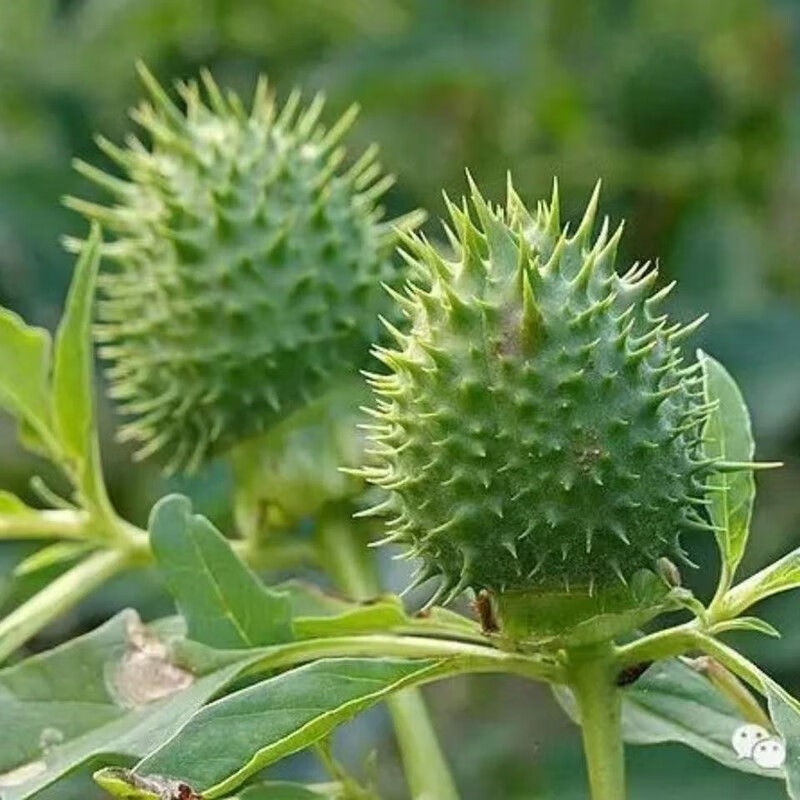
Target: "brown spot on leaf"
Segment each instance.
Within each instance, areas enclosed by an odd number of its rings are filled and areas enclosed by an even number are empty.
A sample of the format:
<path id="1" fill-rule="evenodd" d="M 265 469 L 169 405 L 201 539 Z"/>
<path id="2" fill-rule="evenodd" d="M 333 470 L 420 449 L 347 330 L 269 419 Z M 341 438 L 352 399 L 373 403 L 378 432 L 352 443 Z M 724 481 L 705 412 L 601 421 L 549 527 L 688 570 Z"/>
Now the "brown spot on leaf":
<path id="1" fill-rule="evenodd" d="M 192 673 L 173 663 L 168 647 L 142 623 L 138 615 L 133 614 L 128 625 L 128 647 L 122 658 L 116 665 L 110 678 L 111 689 L 117 701 L 125 707 L 140 707 L 161 699 L 190 686 L 195 681 Z"/>

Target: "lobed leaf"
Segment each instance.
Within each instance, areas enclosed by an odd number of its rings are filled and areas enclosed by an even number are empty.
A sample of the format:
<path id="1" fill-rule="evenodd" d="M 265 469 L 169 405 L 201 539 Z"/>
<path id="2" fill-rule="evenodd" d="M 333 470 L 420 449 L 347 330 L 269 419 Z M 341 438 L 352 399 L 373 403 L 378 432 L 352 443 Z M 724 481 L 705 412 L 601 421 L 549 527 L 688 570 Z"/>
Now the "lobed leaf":
<path id="1" fill-rule="evenodd" d="M 137 765 L 136 772 L 142 775 L 157 774 L 177 776 L 209 800 L 224 796 L 264 767 L 321 739 L 337 726 L 399 689 L 433 679 L 444 662 L 389 659 L 342 658 L 321 660 L 280 675 L 222 698 L 197 713 L 170 741 Z"/>
<path id="2" fill-rule="evenodd" d="M 149 525 L 151 546 L 158 566 L 187 623 L 189 638 L 219 648 L 251 648 L 292 640 L 291 609 L 288 597 L 265 587 L 258 578 L 236 555 L 225 538 L 202 516 L 192 514 L 191 502 L 185 497 L 173 495 L 163 499 L 154 507 Z"/>
<path id="3" fill-rule="evenodd" d="M 698 358 L 702 366 L 705 388 L 706 401 L 719 404 L 712 412 L 704 429 L 704 455 L 709 458 L 732 462 L 750 463 L 754 455 L 754 444 L 748 411 L 740 390 L 734 380 L 721 364 L 702 351 L 698 351 Z M 755 496 L 755 484 L 752 469 L 744 469 L 734 472 L 715 472 L 707 480 L 710 487 L 707 497 L 710 503 L 709 513 L 723 562 L 724 589 L 728 589 L 745 552 Z"/>

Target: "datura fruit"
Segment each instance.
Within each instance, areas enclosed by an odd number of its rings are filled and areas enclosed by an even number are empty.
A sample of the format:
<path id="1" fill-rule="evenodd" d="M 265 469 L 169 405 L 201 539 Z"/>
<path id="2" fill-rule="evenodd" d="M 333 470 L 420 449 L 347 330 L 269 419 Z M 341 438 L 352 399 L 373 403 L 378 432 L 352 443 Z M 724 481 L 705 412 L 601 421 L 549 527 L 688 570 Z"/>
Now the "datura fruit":
<path id="1" fill-rule="evenodd" d="M 699 364 L 685 362 L 680 344 L 700 323 L 673 324 L 657 310 L 671 286 L 654 292 L 657 271 L 648 264 L 634 266 L 621 276 L 614 267 L 622 226 L 611 233 L 607 219 L 596 239 L 591 238 L 599 199 L 596 191 L 575 233 L 561 227 L 557 186 L 550 203 L 540 202 L 535 213 L 528 210 L 509 183 L 506 208 L 492 207 L 472 184 L 472 207 L 448 204 L 453 226 L 444 225 L 453 251 L 434 246 L 423 235 L 407 234 L 404 243 L 415 278 L 404 294 L 389 290 L 409 321 L 402 330 L 387 322 L 398 346 L 374 350 L 390 372 L 368 376 L 377 394 L 370 463 L 362 474 L 388 492 L 382 502 L 364 513 L 390 516 L 388 541 L 403 543 L 422 564 L 416 583 L 438 576 L 441 582 L 431 602 L 448 601 L 468 587 L 493 597 L 507 626 L 542 629 L 548 636 L 592 618 L 598 631 L 617 624 L 619 613 L 653 603 L 668 587 L 658 564 L 683 558 L 678 536 L 689 528 L 709 529 L 704 513 L 704 481 L 714 465 L 702 452 L 702 430 L 711 409 L 705 401 Z"/>
<path id="2" fill-rule="evenodd" d="M 110 392 L 127 418 L 119 437 L 138 443 L 140 458 L 163 450 L 172 468 L 193 468 L 213 454 L 271 426 L 358 368 L 378 331 L 377 313 L 392 306 L 380 283 L 395 284 L 401 274 L 391 262 L 399 230 L 412 228 L 421 220 L 418 212 L 386 222 L 378 200 L 394 181 L 378 165 L 374 146 L 347 166 L 341 141 L 356 118 L 352 107 L 329 130 L 318 123 L 324 100 L 319 96 L 303 111 L 296 92 L 278 109 L 264 79 L 259 82 L 249 112 L 235 94 L 223 94 L 207 72 L 201 80 L 177 85 L 185 108 L 178 108 L 144 67 L 139 68 L 150 97 L 131 114 L 149 136 L 149 146 L 132 137 L 124 150 L 99 137 L 100 148 L 125 174 L 124 180 L 78 161 L 77 169 L 112 195 L 115 204 L 108 207 L 69 197 L 66 203 L 89 218 L 100 221 L 112 238 L 103 252 L 117 267 L 102 276 L 97 331 L 101 357 L 109 363 Z"/>

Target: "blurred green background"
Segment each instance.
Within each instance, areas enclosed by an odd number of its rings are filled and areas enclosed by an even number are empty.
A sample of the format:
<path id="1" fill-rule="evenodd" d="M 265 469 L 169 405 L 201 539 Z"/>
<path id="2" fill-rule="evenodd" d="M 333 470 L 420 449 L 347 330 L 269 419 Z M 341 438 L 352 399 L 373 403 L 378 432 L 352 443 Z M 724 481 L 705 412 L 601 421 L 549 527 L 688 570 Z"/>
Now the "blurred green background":
<path id="1" fill-rule="evenodd" d="M 597 178 L 603 178 L 606 212 L 628 221 L 622 261 L 660 259 L 664 280 L 680 279 L 671 310 L 683 320 L 711 311 L 698 343 L 726 364 L 740 382 L 752 410 L 761 457 L 786 461 L 785 469 L 759 477 L 760 498 L 746 572 L 800 543 L 800 88 L 800 1 L 790 0 L 0 0 L 0 303 L 49 328 L 57 321 L 73 263 L 58 244 L 61 234 L 82 232 L 81 222 L 59 205 L 63 193 L 88 194 L 89 188 L 69 167 L 74 155 L 103 164 L 91 138 L 96 130 L 118 141 L 130 127 L 125 111 L 139 95 L 133 62 L 142 57 L 162 80 L 185 77 L 207 64 L 220 82 L 248 94 L 258 72 L 265 71 L 283 97 L 294 86 L 327 92 L 332 115 L 356 100 L 364 110 L 352 145 L 380 142 L 386 166 L 400 179 L 388 202 L 398 212 L 422 205 L 436 218 L 442 213 L 441 189 L 460 195 L 467 166 L 490 197 L 500 199 L 509 168 L 520 193 L 531 202 L 548 193 L 553 176 L 559 176 L 567 217 L 578 214 Z M 429 694 L 465 800 L 484 798 L 568 800 L 586 797 L 577 737 L 545 692 L 519 682 L 483 677 L 438 688 Z M 677 747 L 631 750 L 632 798 L 780 798 L 780 785 L 734 774 Z M 800 692 L 800 629 L 796 594 L 765 602 L 762 615 L 785 631 L 782 641 L 744 638 L 738 643 L 795 693 Z M 166 608 L 153 581 L 140 576 L 118 582 L 38 640 L 41 647 L 91 626 L 122 604 L 137 603 L 150 615 Z M 134 467 L 107 436 L 106 457 L 115 501 L 139 522 L 165 485 L 152 468 Z M 377 743 L 388 798 L 403 796 L 390 736 L 381 714 L 372 714 L 346 737 L 352 752 Z M 0 428 L 0 475 L 4 486 L 24 493 L 32 462 L 16 447 L 11 425 Z M 224 476 L 214 469 L 183 486 L 212 517 L 225 495 Z M 716 574 L 713 544 L 700 536 L 687 544 L 703 567 L 689 578 L 698 591 L 708 593 Z M 11 545 L 0 551 L 0 601 L 8 605 L 34 587 L 2 578 L 23 550 Z"/>

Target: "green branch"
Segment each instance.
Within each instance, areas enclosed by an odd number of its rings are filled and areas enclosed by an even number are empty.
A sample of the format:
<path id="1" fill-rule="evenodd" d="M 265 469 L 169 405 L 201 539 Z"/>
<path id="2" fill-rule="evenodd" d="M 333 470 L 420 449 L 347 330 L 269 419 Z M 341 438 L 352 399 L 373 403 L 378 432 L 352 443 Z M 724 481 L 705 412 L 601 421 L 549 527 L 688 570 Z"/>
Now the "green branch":
<path id="1" fill-rule="evenodd" d="M 637 664 L 650 661 L 656 661 L 684 654 L 697 647 L 696 636 L 699 630 L 697 620 L 650 634 L 628 644 L 614 648 L 614 660 L 615 666 L 618 671 Z"/>
<path id="2" fill-rule="evenodd" d="M 563 670 L 558 664 L 542 659 L 464 642 L 443 639 L 383 634 L 332 637 L 295 642 L 265 649 L 263 658 L 253 663 L 246 671 L 247 675 L 259 674 L 267 670 L 282 669 L 324 658 L 351 657 L 439 658 L 454 659 L 467 671 L 482 672 L 499 672 L 517 675 L 528 679 L 553 683 L 562 683 L 566 679 Z"/>

